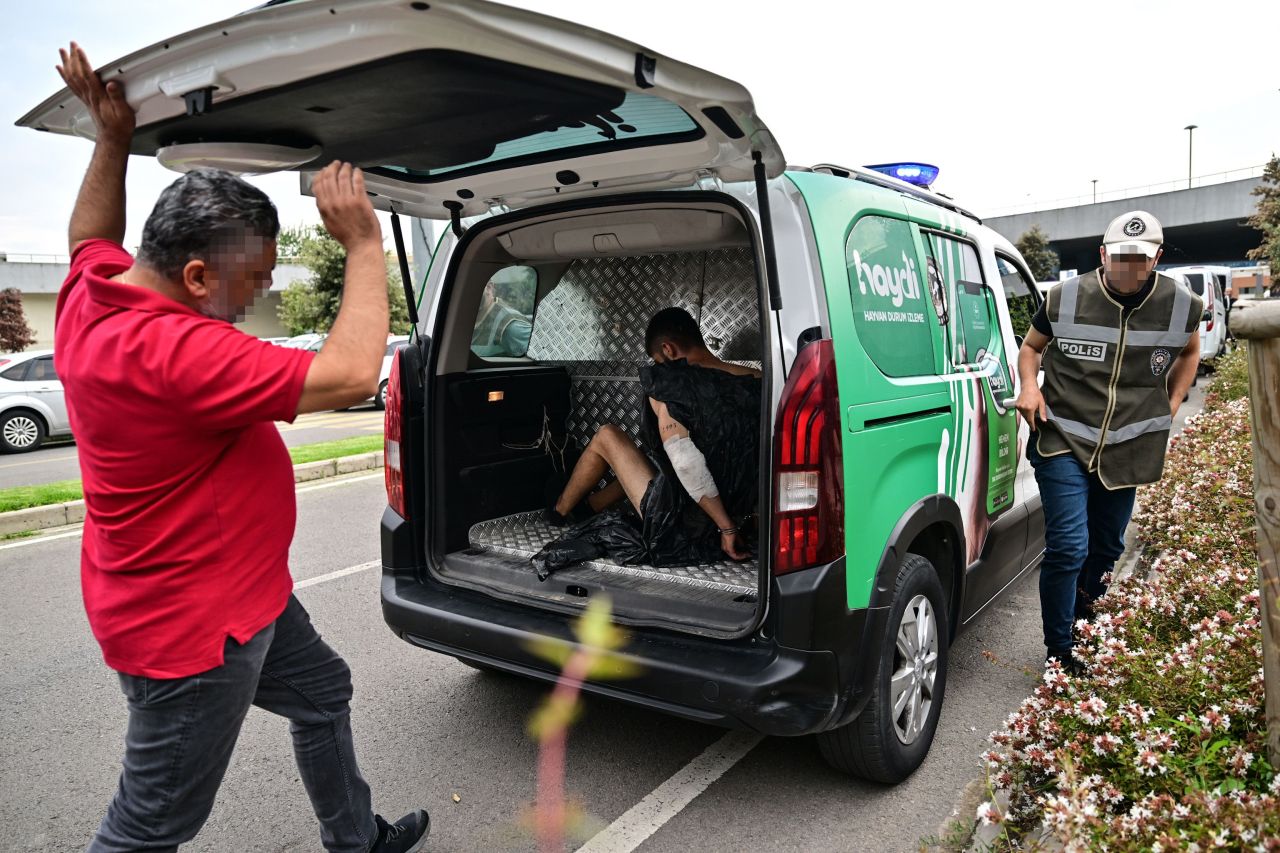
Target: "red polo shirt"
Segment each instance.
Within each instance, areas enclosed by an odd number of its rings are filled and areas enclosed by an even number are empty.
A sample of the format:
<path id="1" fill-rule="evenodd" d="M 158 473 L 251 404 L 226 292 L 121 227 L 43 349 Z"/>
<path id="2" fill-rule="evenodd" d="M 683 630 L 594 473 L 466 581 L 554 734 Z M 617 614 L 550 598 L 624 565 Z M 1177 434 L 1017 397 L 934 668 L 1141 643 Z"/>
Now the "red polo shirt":
<path id="1" fill-rule="evenodd" d="M 56 307 L 55 358 L 78 447 L 86 505 L 82 552 L 82 592 L 89 621 L 108 665 L 121 672 L 158 678 L 186 677 L 221 665 L 227 636 L 244 643 L 281 614 L 293 587 L 286 560 L 296 521 L 292 464 L 273 420 L 293 421 L 312 354 L 263 342 L 148 289 L 107 280 L 131 267 L 133 259 L 121 246 L 106 240 L 89 240 L 77 246 Z"/>

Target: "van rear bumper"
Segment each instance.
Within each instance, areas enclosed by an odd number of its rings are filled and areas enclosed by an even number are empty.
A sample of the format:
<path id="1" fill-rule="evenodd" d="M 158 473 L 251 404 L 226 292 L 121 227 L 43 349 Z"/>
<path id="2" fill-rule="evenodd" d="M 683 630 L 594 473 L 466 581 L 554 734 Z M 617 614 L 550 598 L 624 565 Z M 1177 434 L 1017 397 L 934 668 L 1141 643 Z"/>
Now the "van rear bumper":
<path id="1" fill-rule="evenodd" d="M 625 680 L 584 683 L 586 692 L 701 722 L 777 736 L 795 736 L 826 730 L 848 722 L 863 708 L 875 669 L 875 655 L 857 654 L 858 646 L 884 634 L 887 608 L 844 610 L 844 565 L 842 561 L 793 575 L 804 577 L 799 585 L 784 576 L 774 590 L 775 615 L 767 629 L 737 640 L 726 641 L 655 629 L 632 628 L 627 646 L 618 654 L 636 666 L 639 675 Z M 549 637 L 572 644 L 571 616 L 510 602 L 420 576 L 417 569 L 387 565 L 396 560 L 385 546 L 396 537 L 384 516 L 384 565 L 381 588 L 384 619 L 396 634 L 413 645 L 500 670 L 550 682 L 558 676 L 555 667 L 528 651 L 534 641 Z M 841 648 L 799 648 L 782 643 L 782 638 L 802 639 L 822 620 L 825 635 L 836 627 L 820 617 L 831 612 L 835 593 L 839 594 Z"/>

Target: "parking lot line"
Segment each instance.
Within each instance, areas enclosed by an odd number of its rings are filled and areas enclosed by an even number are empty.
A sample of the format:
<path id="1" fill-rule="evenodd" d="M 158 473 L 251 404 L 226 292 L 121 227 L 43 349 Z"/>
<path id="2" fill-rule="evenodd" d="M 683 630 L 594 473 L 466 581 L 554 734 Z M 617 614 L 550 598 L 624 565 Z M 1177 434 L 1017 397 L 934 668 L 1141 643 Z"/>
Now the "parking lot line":
<path id="1" fill-rule="evenodd" d="M 0 465 L 0 469 L 6 469 L 15 467 L 50 463 L 74 459 L 76 454 L 72 453 L 59 456 L 40 455 L 40 458 L 13 462 L 7 462 Z"/>
<path id="2" fill-rule="evenodd" d="M 381 560 L 375 560 L 299 581 L 294 582 L 294 591 L 347 576 L 372 568 L 381 566 Z"/>
<path id="3" fill-rule="evenodd" d="M 746 755 L 764 738 L 753 732 L 730 731 L 723 736 L 578 849 L 578 853 L 629 853 L 637 848 Z"/>

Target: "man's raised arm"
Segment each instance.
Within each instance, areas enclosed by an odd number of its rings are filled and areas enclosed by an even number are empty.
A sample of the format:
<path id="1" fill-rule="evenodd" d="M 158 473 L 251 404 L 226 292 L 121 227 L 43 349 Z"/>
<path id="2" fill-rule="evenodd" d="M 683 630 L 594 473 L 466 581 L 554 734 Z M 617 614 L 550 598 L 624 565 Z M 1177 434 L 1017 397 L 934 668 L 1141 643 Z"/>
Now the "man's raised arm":
<path id="1" fill-rule="evenodd" d="M 62 65 L 57 66 L 58 72 L 71 91 L 86 105 L 97 129 L 95 149 L 71 217 L 68 235 L 69 250 L 73 252 L 78 244 L 88 239 L 103 238 L 122 244 L 125 232 L 125 176 L 130 145 L 136 122 L 135 113 L 125 100 L 122 85 L 114 80 L 104 86 L 79 44 L 72 42 L 69 49 L 60 49 Z"/>

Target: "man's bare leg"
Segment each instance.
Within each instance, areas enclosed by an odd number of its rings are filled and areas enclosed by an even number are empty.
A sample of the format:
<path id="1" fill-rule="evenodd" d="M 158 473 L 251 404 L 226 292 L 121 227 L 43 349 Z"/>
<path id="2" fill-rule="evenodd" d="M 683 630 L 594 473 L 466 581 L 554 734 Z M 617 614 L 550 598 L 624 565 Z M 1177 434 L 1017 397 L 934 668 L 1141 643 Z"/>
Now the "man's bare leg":
<path id="1" fill-rule="evenodd" d="M 615 479 L 602 489 L 589 495 L 586 500 L 593 512 L 598 513 L 626 498 L 626 494 L 620 482 Z"/>
<path id="2" fill-rule="evenodd" d="M 605 425 L 599 430 L 585 449 L 555 507 L 555 511 L 565 517 L 591 491 L 608 470 L 612 469 L 626 495 L 638 512 L 641 500 L 654 472 L 647 459 L 639 450 L 626 432 L 613 425 Z"/>

